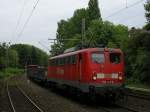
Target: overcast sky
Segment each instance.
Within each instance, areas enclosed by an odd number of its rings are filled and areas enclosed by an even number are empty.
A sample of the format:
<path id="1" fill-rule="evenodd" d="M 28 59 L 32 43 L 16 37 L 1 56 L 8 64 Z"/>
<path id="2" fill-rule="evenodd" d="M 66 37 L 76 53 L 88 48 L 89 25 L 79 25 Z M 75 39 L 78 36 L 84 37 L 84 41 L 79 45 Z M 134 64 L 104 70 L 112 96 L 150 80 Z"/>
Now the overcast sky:
<path id="1" fill-rule="evenodd" d="M 40 0 L 38 5 L 25 29 L 21 37 L 16 36 L 18 35 L 18 34 L 21 30 L 34 5 L 36 1 L 36 0 L 0 0 L 0 42 L 1 42 L 24 43 L 34 45 L 44 50 L 47 50 L 46 47 L 50 47 L 50 41 L 48 41 L 48 38 L 56 38 L 57 22 L 61 19 L 66 19 L 71 17 L 76 9 L 82 8 L 86 8 L 88 5 L 89 0 Z M 108 20 L 114 23 L 115 24 L 123 24 L 128 26 L 129 27 L 142 27 L 146 22 L 146 20 L 144 16 L 145 11 L 143 5 L 144 4 L 146 0 L 99 0 L 99 5 L 101 12 L 102 17 L 104 20 Z M 15 31 L 17 23 L 19 16 L 20 18 L 20 13 L 23 7 L 24 1 L 25 1 L 25 5 L 24 9 L 20 23 L 17 28 Z M 118 11 L 123 8 L 127 8 L 126 9 L 110 17 L 107 17 L 114 13 Z M 139 1 L 143 1 L 131 7 L 128 7 Z M 39 40 L 40 42 L 42 45 L 39 44 Z"/>

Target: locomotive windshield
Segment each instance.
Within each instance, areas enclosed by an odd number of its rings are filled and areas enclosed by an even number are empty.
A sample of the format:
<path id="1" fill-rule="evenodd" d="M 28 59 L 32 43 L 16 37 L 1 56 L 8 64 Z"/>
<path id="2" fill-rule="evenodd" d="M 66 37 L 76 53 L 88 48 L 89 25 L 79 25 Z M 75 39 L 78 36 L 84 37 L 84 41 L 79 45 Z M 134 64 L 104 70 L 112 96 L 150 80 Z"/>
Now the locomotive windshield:
<path id="1" fill-rule="evenodd" d="M 92 62 L 95 63 L 100 63 L 98 64 L 104 63 L 104 54 L 100 53 L 92 53 Z"/>
<path id="2" fill-rule="evenodd" d="M 117 64 L 120 63 L 121 59 L 120 58 L 120 53 L 110 53 L 110 62 L 113 63 Z"/>

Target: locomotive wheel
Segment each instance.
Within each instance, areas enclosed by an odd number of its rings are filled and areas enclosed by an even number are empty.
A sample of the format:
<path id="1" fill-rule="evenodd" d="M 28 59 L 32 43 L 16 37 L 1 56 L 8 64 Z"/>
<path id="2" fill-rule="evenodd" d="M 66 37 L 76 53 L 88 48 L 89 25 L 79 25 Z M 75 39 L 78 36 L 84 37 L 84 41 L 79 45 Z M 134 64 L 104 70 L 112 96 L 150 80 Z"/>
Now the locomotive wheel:
<path id="1" fill-rule="evenodd" d="M 115 104 L 116 100 L 116 95 L 113 93 L 109 93 L 105 94 L 104 98 L 106 103 L 111 105 L 114 104 Z"/>
<path id="2" fill-rule="evenodd" d="M 92 86 L 89 90 L 89 95 L 90 99 L 92 102 L 96 102 L 97 98 L 96 92 L 95 91 L 93 87 Z"/>

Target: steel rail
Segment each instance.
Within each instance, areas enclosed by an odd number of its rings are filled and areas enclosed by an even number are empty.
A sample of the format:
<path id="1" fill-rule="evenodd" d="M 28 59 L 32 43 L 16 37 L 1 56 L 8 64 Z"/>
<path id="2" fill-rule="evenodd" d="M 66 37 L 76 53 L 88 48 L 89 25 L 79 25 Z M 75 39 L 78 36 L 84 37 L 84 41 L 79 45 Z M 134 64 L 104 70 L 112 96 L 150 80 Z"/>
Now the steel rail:
<path id="1" fill-rule="evenodd" d="M 24 92 L 26 91 L 23 91 L 18 85 L 17 87 L 24 96 L 37 108 L 40 112 L 44 112 L 32 99 Z"/>
<path id="2" fill-rule="evenodd" d="M 137 90 L 132 89 L 128 88 L 125 90 L 128 91 L 124 94 L 127 96 L 129 96 L 141 99 L 150 101 L 150 92 Z"/>
<path id="3" fill-rule="evenodd" d="M 150 101 L 150 96 L 142 94 L 141 95 L 139 94 L 140 95 L 131 93 L 129 94 L 127 94 L 127 96 L 134 97 L 140 99 L 146 100 Z"/>
<path id="4" fill-rule="evenodd" d="M 8 81 L 7 84 L 7 93 L 11 106 L 11 107 L 13 111 L 14 112 L 16 112 L 13 102 L 11 98 L 8 86 Z"/>
<path id="5" fill-rule="evenodd" d="M 21 93 L 29 102 L 30 103 L 35 107 L 37 107 L 35 108 L 39 110 L 39 112 L 45 112 L 32 100 L 31 99 L 18 85 L 16 85 L 17 88 Z M 15 105 L 14 107 L 13 101 L 11 97 L 10 90 L 9 92 L 9 87 L 8 86 L 9 86 L 7 81 L 7 96 L 8 95 L 11 106 L 11 107 L 13 111 L 14 112 L 16 112 Z"/>
<path id="6" fill-rule="evenodd" d="M 130 112 L 140 112 L 132 109 L 130 109 L 122 106 L 116 105 L 122 109 L 126 110 Z M 102 110 L 106 112 L 115 112 L 116 110 L 111 109 L 107 108 L 99 108 Z"/>
<path id="7" fill-rule="evenodd" d="M 118 105 L 115 105 L 121 108 L 125 109 L 131 112 L 139 112 L 139 111 L 126 107 L 116 104 Z"/>

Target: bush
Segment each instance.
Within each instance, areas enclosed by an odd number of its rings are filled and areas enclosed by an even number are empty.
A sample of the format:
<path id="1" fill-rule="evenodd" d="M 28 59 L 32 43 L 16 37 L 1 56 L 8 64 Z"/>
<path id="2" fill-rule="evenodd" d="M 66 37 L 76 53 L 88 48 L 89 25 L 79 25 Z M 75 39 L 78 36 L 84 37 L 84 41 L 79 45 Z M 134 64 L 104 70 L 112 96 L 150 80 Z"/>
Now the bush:
<path id="1" fill-rule="evenodd" d="M 0 78 L 9 77 L 10 76 L 21 75 L 25 72 L 24 71 L 23 69 L 13 68 L 7 68 L 0 71 Z"/>
<path id="2" fill-rule="evenodd" d="M 138 83 L 146 84 L 150 84 L 150 58 L 149 60 L 150 56 L 150 33 L 146 31 L 140 30 L 139 29 L 137 30 L 134 29 L 134 31 L 131 31 L 131 37 L 129 42 L 128 49 L 126 53 L 126 72 L 128 75 L 129 73 L 128 78 L 131 78 L 134 79 L 129 82 L 133 82 L 131 81 L 135 82 L 137 80 L 140 82 Z"/>

